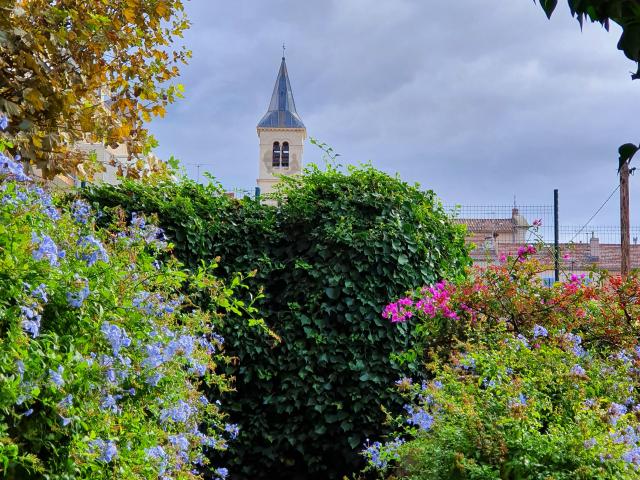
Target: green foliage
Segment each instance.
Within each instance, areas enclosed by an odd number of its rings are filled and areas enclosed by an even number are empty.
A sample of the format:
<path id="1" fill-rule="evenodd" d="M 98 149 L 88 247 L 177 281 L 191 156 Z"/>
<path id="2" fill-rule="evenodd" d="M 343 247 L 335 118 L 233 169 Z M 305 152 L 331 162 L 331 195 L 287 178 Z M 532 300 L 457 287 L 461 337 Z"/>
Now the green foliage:
<path id="1" fill-rule="evenodd" d="M 175 478 L 202 478 L 190 473 L 206 445 L 223 450 L 232 428 L 227 426 L 219 405 L 213 402 L 231 387 L 221 370 L 230 360 L 222 351 L 222 338 L 213 331 L 223 319 L 199 311 L 185 295 L 185 282 L 208 292 L 209 300 L 221 310 L 238 307 L 230 289 L 210 274 L 211 265 L 190 273 L 167 254 L 160 264 L 155 257 L 167 247 L 155 227 L 138 217 L 130 224 L 112 225 L 111 235 L 96 228 L 89 207 L 80 201 L 60 210 L 53 205 L 50 196 L 21 175 L 19 164 L 0 154 L 0 328 L 0 479 L 156 479 L 165 474 Z M 198 387 L 203 380 L 208 383 L 211 403 L 202 397 Z"/>
<path id="2" fill-rule="evenodd" d="M 172 82 L 179 74 L 179 66 L 187 61 L 191 53 L 175 44 L 189 26 L 181 0 L 122 0 L 118 1 L 44 0 L 0 0 L 0 113 L 7 114 L 11 122 L 6 132 L 0 131 L 0 137 L 7 137 L 14 145 L 12 151 L 42 168 L 44 176 L 49 178 L 61 173 L 83 177 L 90 176 L 92 170 L 103 167 L 90 161 L 86 154 L 74 149 L 74 141 L 88 141 L 116 145 L 126 144 L 128 153 L 137 159 L 146 155 L 155 142 L 145 125 L 152 117 L 164 116 L 167 105 L 182 97 L 183 86 Z M 133 163 L 125 174 L 136 177 L 147 175 L 144 167 L 164 172 L 164 165 L 150 160 L 145 163 Z"/>
<path id="3" fill-rule="evenodd" d="M 572 15 L 576 17 L 582 27 L 584 20 L 588 19 L 593 22 L 600 22 L 608 31 L 610 21 L 615 22 L 623 29 L 618 44 L 618 49 L 622 51 L 626 57 L 640 65 L 640 7 L 636 0 L 567 0 Z M 538 0 L 549 19 L 557 7 L 557 0 Z M 632 75 L 632 79 L 640 79 L 640 70 Z"/>
<path id="4" fill-rule="evenodd" d="M 430 382 L 417 382 L 407 378 L 396 385 L 406 399 L 406 414 L 391 420 L 397 426 L 391 442 L 370 444 L 365 451 L 371 468 L 397 479 L 555 479 L 560 480 L 597 479 L 608 480 L 637 478 L 640 464 L 640 369 L 640 350 L 638 346 L 640 303 L 640 279 L 634 275 L 624 281 L 604 275 L 591 279 L 575 276 L 550 288 L 544 286 L 538 274 L 546 269 L 539 264 L 526 258 L 536 250 L 529 245 L 501 265 L 477 270 L 465 281 L 424 289 L 387 307 L 385 312 L 394 322 L 415 324 L 419 336 L 412 354 L 424 362 Z"/>
<path id="5" fill-rule="evenodd" d="M 232 447 L 237 457 L 234 469 L 243 473 L 236 478 L 336 478 L 358 467 L 361 461 L 356 451 L 368 436 L 376 433 L 384 415 L 379 405 L 398 403 L 398 397 L 387 385 L 412 366 L 392 363 L 389 357 L 407 346 L 411 329 L 393 327 L 379 317 L 384 304 L 411 286 L 462 275 L 470 261 L 463 243 L 463 228 L 451 223 L 432 191 L 425 192 L 369 167 L 350 168 L 346 174 L 331 166 L 325 172 L 312 165 L 300 178 L 286 178 L 275 198 L 278 206 L 263 205 L 247 198 L 239 201 L 227 198 L 217 187 L 202 187 L 188 181 L 151 188 L 129 182 L 117 187 L 99 187 L 85 193 L 90 200 L 105 207 L 122 206 L 127 210 L 157 213 L 163 227 L 175 242 L 175 254 L 191 265 L 218 256 L 228 271 L 256 271 L 251 290 L 264 287 L 264 296 L 255 303 L 262 317 L 281 339 L 281 343 L 231 322 L 224 330 L 228 352 L 238 357 L 235 394 L 229 398 L 233 420 L 241 424 L 241 436 Z"/>

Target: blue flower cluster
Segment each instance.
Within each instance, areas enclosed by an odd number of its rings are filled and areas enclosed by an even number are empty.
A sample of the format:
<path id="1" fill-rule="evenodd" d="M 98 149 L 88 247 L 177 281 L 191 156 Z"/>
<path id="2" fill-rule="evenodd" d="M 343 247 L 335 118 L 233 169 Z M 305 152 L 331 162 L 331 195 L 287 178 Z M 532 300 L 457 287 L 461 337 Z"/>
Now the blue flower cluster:
<path id="1" fill-rule="evenodd" d="M 24 231 L 35 229 L 23 250 L 33 258 L 26 259 L 33 266 L 22 279 L 34 284 L 18 283 L 16 301 L 7 305 L 8 316 L 25 332 L 19 337 L 30 349 L 21 348 L 22 360 L 16 358 L 12 380 L 16 384 L 13 418 L 26 417 L 36 412 L 41 417 L 53 414 L 52 422 L 47 422 L 57 433 L 73 423 L 74 432 L 67 432 L 74 458 L 83 458 L 83 468 L 96 469 L 95 462 L 112 463 L 120 454 L 126 462 L 144 462 L 144 454 L 132 456 L 137 429 L 120 428 L 133 423 L 129 410 L 142 412 L 141 402 L 145 402 L 144 414 L 134 419 L 139 424 L 152 426 L 157 444 L 145 450 L 146 456 L 154 461 L 137 470 L 162 480 L 180 476 L 195 466 L 206 464 L 202 448 L 225 449 L 227 440 L 238 438 L 238 425 L 223 423 L 218 409 L 196 391 L 197 378 L 208 373 L 211 362 L 208 357 L 220 349 L 225 340 L 217 334 L 209 334 L 206 317 L 185 312 L 173 318 L 185 299 L 153 292 L 166 289 L 155 278 L 135 284 L 129 292 L 122 281 L 130 275 L 121 271 L 120 255 L 123 246 L 117 238 L 112 244 L 95 232 L 91 206 L 80 199 L 57 210 L 50 194 L 31 183 L 19 160 L 0 153 L 0 207 Z M 147 223 L 144 217 L 135 215 L 128 230 L 128 239 L 160 248 L 166 247 L 166 239 L 161 229 Z M 52 341 L 60 325 L 75 320 L 78 327 L 71 335 L 59 335 L 60 347 Z M 151 262 L 149 249 L 138 243 L 133 250 L 139 253 L 134 262 Z M 119 275 L 99 276 L 93 266 L 108 262 Z M 220 467 L 209 473 L 211 478 L 227 479 L 228 469 Z M 100 330 L 98 336 L 74 340 L 79 331 L 93 334 L 98 326 Z M 105 292 L 123 292 L 122 298 L 106 298 Z M 131 277 L 139 273 L 137 263 L 131 263 Z M 57 315 L 63 320 L 59 323 L 45 323 Z M 151 388 L 166 378 L 162 389 Z M 0 114 L 0 129 L 7 119 Z M 140 288 L 146 288 L 151 291 L 134 294 Z M 161 269 L 163 265 L 156 261 L 153 268 Z M 150 470 L 154 464 L 159 468 L 152 474 Z M 74 349 L 65 350 L 72 341 Z M 198 333 L 190 332 L 193 324 Z M 205 410 L 213 415 L 203 417 Z"/>
<path id="2" fill-rule="evenodd" d="M 87 235 L 78 240 L 78 245 L 84 247 L 84 252 L 81 257 L 87 262 L 87 266 L 91 266 L 100 261 L 107 263 L 109 262 L 109 255 L 101 242 L 92 235 Z"/>
<path id="3" fill-rule="evenodd" d="M 87 224 L 91 216 L 91 207 L 85 201 L 81 200 L 76 200 L 70 205 L 71 213 L 72 217 L 76 223 L 83 225 Z"/>
<path id="4" fill-rule="evenodd" d="M 32 254 L 34 259 L 39 260 L 47 260 L 51 266 L 59 266 L 59 259 L 66 257 L 65 256 L 65 252 L 59 249 L 53 240 L 47 235 L 39 236 L 33 232 L 32 237 L 32 243 L 37 247 Z"/>
<path id="5" fill-rule="evenodd" d="M 409 405 L 405 405 L 404 407 L 408 414 L 407 423 L 419 427 L 421 430 L 426 431 L 430 430 L 434 422 L 434 417 L 427 412 L 422 408 L 415 408 Z"/>
<path id="6" fill-rule="evenodd" d="M 405 442 L 403 439 L 397 438 L 395 440 L 382 444 L 381 442 L 377 441 L 371 444 L 368 438 L 363 453 L 374 467 L 381 470 L 386 469 L 390 460 L 399 458 L 397 451 Z"/>
<path id="7" fill-rule="evenodd" d="M 96 439 L 89 442 L 89 445 L 91 453 L 98 453 L 98 460 L 107 463 L 111 462 L 118 454 L 117 448 L 115 442 L 110 440 L 105 441 L 101 439 Z"/>
<path id="8" fill-rule="evenodd" d="M 124 328 L 118 326 L 105 321 L 101 327 L 101 331 L 111 346 L 113 353 L 113 355 L 118 356 L 120 352 L 121 348 L 131 346 L 131 340 L 128 336 Z"/>
<path id="9" fill-rule="evenodd" d="M 25 174 L 23 165 L 20 161 L 20 157 L 18 156 L 14 159 L 12 159 L 1 152 L 0 153 L 0 175 L 5 176 L 12 180 L 20 182 L 26 182 L 31 181 L 31 178 Z"/>
<path id="10" fill-rule="evenodd" d="M 84 286 L 80 290 L 67 292 L 67 301 L 69 305 L 75 308 L 80 308 L 91 293 L 89 287 L 87 279 L 83 280 Z"/>

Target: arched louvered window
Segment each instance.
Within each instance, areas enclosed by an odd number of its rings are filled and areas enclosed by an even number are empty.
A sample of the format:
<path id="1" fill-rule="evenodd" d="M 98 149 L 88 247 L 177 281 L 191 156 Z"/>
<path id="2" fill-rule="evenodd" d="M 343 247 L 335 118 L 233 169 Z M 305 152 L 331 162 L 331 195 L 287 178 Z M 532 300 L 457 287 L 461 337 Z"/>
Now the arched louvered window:
<path id="1" fill-rule="evenodd" d="M 281 165 L 281 153 L 280 146 L 279 142 L 274 142 L 273 146 L 272 165 L 274 167 L 280 167 Z"/>
<path id="2" fill-rule="evenodd" d="M 289 167 L 289 143 L 287 142 L 283 142 L 282 147 L 282 167 Z"/>

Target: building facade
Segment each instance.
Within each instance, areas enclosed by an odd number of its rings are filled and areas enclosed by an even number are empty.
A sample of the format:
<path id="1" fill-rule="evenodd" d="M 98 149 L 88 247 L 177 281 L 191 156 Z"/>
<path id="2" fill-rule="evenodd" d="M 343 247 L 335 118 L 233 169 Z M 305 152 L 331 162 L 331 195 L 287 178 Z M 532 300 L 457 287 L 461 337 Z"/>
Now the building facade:
<path id="1" fill-rule="evenodd" d="M 262 118 L 257 126 L 257 132 L 259 139 L 259 163 L 257 184 L 262 194 L 268 194 L 274 191 L 274 187 L 278 183 L 280 175 L 293 175 L 302 173 L 304 143 L 307 134 L 305 126 L 297 112 L 289 79 L 285 58 L 283 56 L 267 113 Z"/>

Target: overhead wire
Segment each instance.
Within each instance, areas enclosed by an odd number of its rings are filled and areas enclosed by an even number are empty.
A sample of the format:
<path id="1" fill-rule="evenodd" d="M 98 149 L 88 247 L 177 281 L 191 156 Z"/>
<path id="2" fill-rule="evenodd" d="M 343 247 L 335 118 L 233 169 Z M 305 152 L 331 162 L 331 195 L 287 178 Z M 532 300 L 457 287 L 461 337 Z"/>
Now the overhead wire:
<path id="1" fill-rule="evenodd" d="M 619 190 L 620 186 L 621 185 L 617 185 L 616 187 L 607 198 L 603 203 L 589 219 L 571 239 L 568 243 L 572 243 L 575 238 L 585 229 L 598 214 L 604 207 L 618 190 Z"/>

